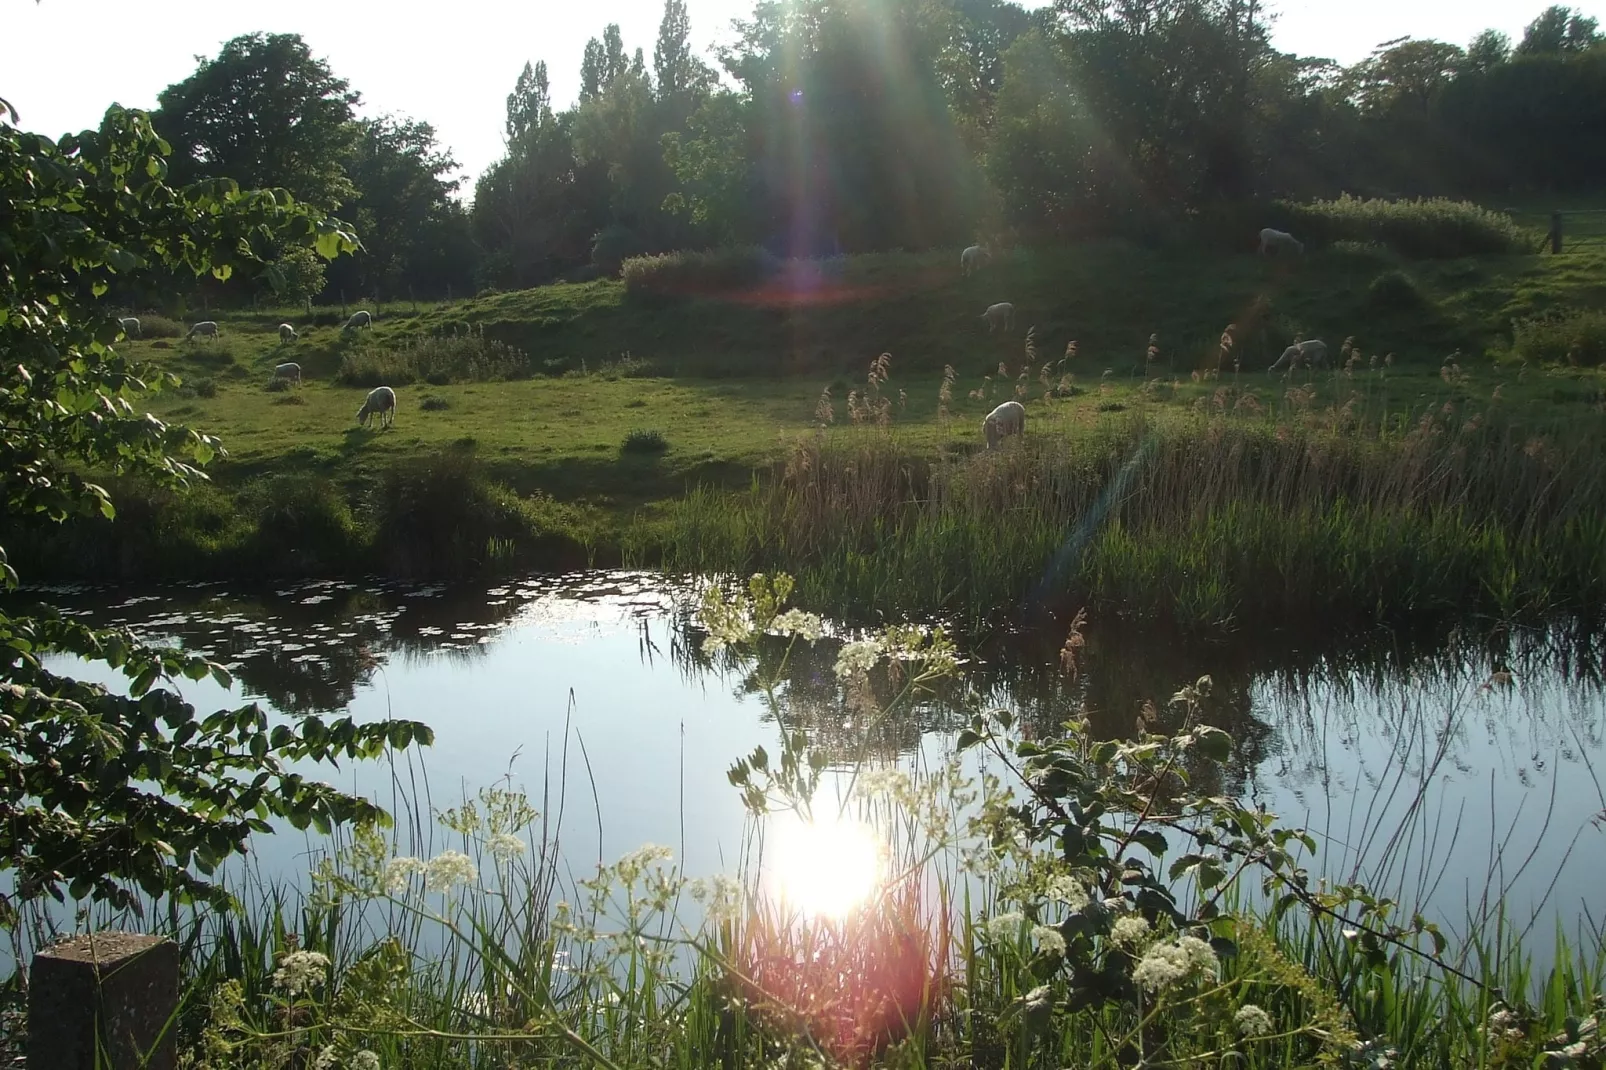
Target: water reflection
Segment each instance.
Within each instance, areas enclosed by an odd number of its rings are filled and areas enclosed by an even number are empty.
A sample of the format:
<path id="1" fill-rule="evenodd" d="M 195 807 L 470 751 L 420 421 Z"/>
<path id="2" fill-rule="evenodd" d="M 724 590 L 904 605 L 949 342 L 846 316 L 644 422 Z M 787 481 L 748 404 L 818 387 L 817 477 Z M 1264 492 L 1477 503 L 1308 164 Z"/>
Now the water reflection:
<path id="1" fill-rule="evenodd" d="M 351 709 L 359 717 L 404 716 L 432 723 L 439 742 L 425 759 L 446 801 L 498 779 L 521 754 L 558 753 L 572 729 L 582 743 L 599 858 L 649 841 L 679 843 L 689 872 L 728 872 L 740 832 L 740 805 L 722 773 L 756 744 L 774 748 L 779 730 L 802 731 L 838 765 L 938 753 L 978 709 L 1009 708 L 1027 733 L 1048 735 L 1079 710 L 1099 735 L 1126 736 L 1143 720 L 1168 725 L 1172 692 L 1202 675 L 1214 681 L 1205 716 L 1234 737 L 1234 757 L 1199 789 L 1252 799 L 1323 836 L 1322 871 L 1335 878 L 1360 876 L 1387 894 L 1438 905 L 1449 922 L 1493 908 L 1487 890 L 1503 891 L 1522 925 L 1601 917 L 1606 903 L 1606 857 L 1595 817 L 1606 807 L 1599 776 L 1605 720 L 1601 643 L 1561 631 L 1327 637 L 1246 632 L 1202 646 L 1153 632 L 1119 632 L 1092 621 L 1074 673 L 1059 661 L 1063 631 L 1002 634 L 969 645 L 965 676 L 889 716 L 879 714 L 903 683 L 879 668 L 865 685 L 842 682 L 833 671 L 839 643 L 761 642 L 754 658 L 706 654 L 693 620 L 695 584 L 650 573 L 594 572 L 477 587 L 317 582 L 256 591 L 212 584 L 140 592 L 80 589 L 50 591 L 50 602 L 92 623 L 127 625 L 148 638 L 174 641 L 231 666 L 241 691 L 291 715 Z M 352 787 L 388 791 L 382 779 L 354 770 Z"/>

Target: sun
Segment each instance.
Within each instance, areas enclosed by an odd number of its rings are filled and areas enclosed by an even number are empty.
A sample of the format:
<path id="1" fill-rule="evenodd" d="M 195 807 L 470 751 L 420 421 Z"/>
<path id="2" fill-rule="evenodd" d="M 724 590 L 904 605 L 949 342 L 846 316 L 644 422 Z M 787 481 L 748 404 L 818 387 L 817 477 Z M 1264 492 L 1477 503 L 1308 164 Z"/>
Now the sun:
<path id="1" fill-rule="evenodd" d="M 778 825 L 773 831 L 772 852 L 767 867 L 774 894 L 784 905 L 810 917 L 842 917 L 870 896 L 884 880 L 879 841 L 868 826 L 852 819 L 819 817 L 813 820 L 792 820 Z"/>

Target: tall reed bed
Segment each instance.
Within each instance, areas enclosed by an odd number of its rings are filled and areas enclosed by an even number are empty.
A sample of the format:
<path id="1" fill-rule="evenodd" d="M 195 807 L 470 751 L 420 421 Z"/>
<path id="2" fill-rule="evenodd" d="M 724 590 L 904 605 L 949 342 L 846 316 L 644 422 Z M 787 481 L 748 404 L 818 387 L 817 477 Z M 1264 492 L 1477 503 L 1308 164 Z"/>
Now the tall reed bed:
<path id="1" fill-rule="evenodd" d="M 1595 609 L 1606 590 L 1606 476 L 1596 462 L 1599 434 L 1454 413 L 1454 408 L 1356 426 L 1338 409 L 1308 420 L 1262 417 L 1135 418 L 1029 436 L 1005 449 L 937 460 L 905 447 L 893 435 L 860 428 L 800 440 L 784 464 L 740 497 L 696 490 L 674 508 L 662 532 L 666 564 L 695 571 L 788 568 L 811 604 L 849 612 L 962 613 L 975 623 L 1042 602 L 1078 599 L 1108 613 L 1207 627 L 1234 620 L 1282 621 L 1318 612 L 1344 618 L 1393 620 L 1473 613 L 1529 618 Z"/>

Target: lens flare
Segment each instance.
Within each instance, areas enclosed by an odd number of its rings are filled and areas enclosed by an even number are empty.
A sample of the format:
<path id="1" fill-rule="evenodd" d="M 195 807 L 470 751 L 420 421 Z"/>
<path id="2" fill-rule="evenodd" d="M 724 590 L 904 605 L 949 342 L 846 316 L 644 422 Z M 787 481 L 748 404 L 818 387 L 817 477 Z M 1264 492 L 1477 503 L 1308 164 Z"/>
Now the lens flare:
<path id="1" fill-rule="evenodd" d="M 799 820 L 779 825 L 774 831 L 769 869 L 774 892 L 785 905 L 809 917 L 842 917 L 875 892 L 883 878 L 879 842 L 869 827 L 852 819 L 830 819 L 822 817 L 810 822 Z"/>

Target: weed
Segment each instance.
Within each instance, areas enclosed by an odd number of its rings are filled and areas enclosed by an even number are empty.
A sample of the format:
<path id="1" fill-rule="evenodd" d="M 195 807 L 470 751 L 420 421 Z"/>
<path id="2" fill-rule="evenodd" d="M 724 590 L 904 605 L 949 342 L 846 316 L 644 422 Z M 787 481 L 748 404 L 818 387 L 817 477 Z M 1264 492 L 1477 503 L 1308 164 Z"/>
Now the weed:
<path id="1" fill-rule="evenodd" d="M 422 396 L 420 403 L 420 408 L 424 411 L 443 411 L 449 408 L 449 404 L 446 398 L 436 395 L 431 394 Z"/>
<path id="2" fill-rule="evenodd" d="M 1512 351 L 1521 358 L 1535 363 L 1597 366 L 1606 361 L 1606 311 L 1592 309 L 1558 313 L 1515 322 L 1512 326 L 1513 336 Z"/>
<path id="3" fill-rule="evenodd" d="M 779 261 L 763 247 L 752 246 L 700 251 L 685 251 L 629 258 L 623 261 L 621 272 L 627 294 L 661 294 L 687 296 L 756 286 L 771 277 L 779 269 Z"/>
<path id="4" fill-rule="evenodd" d="M 661 454 L 669 450 L 669 444 L 662 432 L 654 429 L 635 429 L 628 433 L 620 448 L 623 454 Z"/>
<path id="5" fill-rule="evenodd" d="M 1514 223 L 1508 216 L 1468 202 L 1439 198 L 1408 200 L 1363 199 L 1345 195 L 1335 200 L 1303 203 L 1279 202 L 1276 207 L 1293 231 L 1309 243 L 1324 245 L 1342 240 L 1380 244 L 1410 258 L 1446 258 L 1531 252 L 1537 245 L 1537 236 Z"/>
<path id="6" fill-rule="evenodd" d="M 403 386 L 422 381 L 439 386 L 457 382 L 508 380 L 528 376 L 531 371 L 530 358 L 523 351 L 486 336 L 482 330 L 470 330 L 406 341 L 393 348 L 366 346 L 346 354 L 337 375 L 337 380 L 347 385 L 369 387 L 382 385 Z"/>

